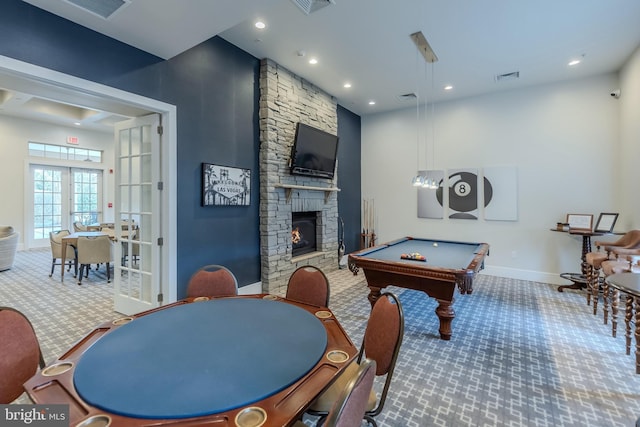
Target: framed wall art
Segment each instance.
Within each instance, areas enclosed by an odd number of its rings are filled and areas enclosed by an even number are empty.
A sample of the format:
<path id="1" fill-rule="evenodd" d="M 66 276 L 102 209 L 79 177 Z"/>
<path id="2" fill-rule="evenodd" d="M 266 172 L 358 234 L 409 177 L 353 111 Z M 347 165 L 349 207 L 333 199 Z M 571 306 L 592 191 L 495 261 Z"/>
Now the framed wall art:
<path id="1" fill-rule="evenodd" d="M 600 213 L 599 217 L 596 224 L 594 231 L 597 232 L 612 233 L 619 214 L 617 213 Z"/>
<path id="2" fill-rule="evenodd" d="M 567 214 L 567 218 L 566 223 L 569 223 L 569 231 L 579 231 L 590 232 L 592 229 L 593 214 Z"/>
<path id="3" fill-rule="evenodd" d="M 207 163 L 202 163 L 202 206 L 250 206 L 250 179 L 251 171 L 248 169 L 244 169 Z"/>

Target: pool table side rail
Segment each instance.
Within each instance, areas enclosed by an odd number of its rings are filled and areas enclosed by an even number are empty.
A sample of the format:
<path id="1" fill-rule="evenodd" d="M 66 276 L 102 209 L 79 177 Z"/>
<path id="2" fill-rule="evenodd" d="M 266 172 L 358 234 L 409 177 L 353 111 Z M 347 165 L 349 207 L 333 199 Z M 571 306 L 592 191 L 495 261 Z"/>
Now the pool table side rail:
<path id="1" fill-rule="evenodd" d="M 464 274 L 473 275 L 484 268 L 484 258 L 489 255 L 489 251 L 490 247 L 488 243 L 465 242 L 445 240 L 432 240 L 443 243 L 449 243 L 471 245 L 475 245 L 479 248 L 473 252 L 473 258 L 467 267 L 461 267 L 460 269 L 444 268 L 429 264 L 427 268 L 442 272 L 443 273 L 448 273 L 465 269 Z M 367 266 L 367 268 L 374 268 L 376 265 L 385 266 L 387 271 L 390 266 L 397 266 L 396 261 L 366 258 L 366 256 L 379 250 L 410 240 L 423 240 L 410 237 L 405 238 L 397 239 L 393 241 L 360 250 L 350 254 L 349 255 L 350 260 L 358 260 L 359 267 Z M 412 264 L 407 264 L 407 269 L 413 269 Z"/>
<path id="2" fill-rule="evenodd" d="M 408 237 L 349 254 L 348 259 L 349 268 L 356 275 L 359 269 L 383 271 L 390 273 L 396 273 L 405 276 L 420 277 L 427 277 L 438 280 L 457 283 L 459 290 L 461 294 L 471 293 L 473 279 L 478 272 L 484 268 L 484 259 L 489 253 L 489 243 L 478 243 L 460 242 L 439 240 L 437 242 L 473 244 L 478 246 L 468 266 L 460 268 L 447 268 L 429 264 L 425 266 L 418 264 L 411 264 L 403 262 L 370 258 L 367 255 L 383 248 L 409 240 L 416 240 L 412 238 Z"/>

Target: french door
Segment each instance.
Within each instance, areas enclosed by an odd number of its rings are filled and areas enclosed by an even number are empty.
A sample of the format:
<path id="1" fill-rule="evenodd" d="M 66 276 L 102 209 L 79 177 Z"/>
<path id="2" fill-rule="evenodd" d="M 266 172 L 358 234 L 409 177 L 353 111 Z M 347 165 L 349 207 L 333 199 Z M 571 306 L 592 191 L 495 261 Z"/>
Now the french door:
<path id="1" fill-rule="evenodd" d="M 49 246 L 49 232 L 63 229 L 72 230 L 72 222 L 79 221 L 85 224 L 99 222 L 102 218 L 102 170 L 31 164 L 30 169 L 31 187 L 30 220 L 25 223 L 30 225 L 29 242 L 29 247 Z"/>
<path id="2" fill-rule="evenodd" d="M 161 138 L 159 131 L 159 114 L 152 115 L 117 123 L 115 131 L 116 156 L 115 179 L 115 213 L 116 223 L 120 220 L 127 225 L 127 233 L 124 226 L 116 228 L 115 260 L 114 289 L 114 307 L 116 311 L 128 315 L 159 306 L 162 302 L 162 295 L 160 289 L 161 277 L 162 241 L 161 236 L 162 206 L 161 201 L 162 181 L 160 164 Z"/>

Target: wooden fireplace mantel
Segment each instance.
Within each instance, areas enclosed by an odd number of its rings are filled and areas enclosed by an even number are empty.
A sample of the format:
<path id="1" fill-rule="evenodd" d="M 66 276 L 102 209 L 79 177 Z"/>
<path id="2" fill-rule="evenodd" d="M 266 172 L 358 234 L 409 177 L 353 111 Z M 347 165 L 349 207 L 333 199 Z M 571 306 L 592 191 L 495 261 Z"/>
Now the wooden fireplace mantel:
<path id="1" fill-rule="evenodd" d="M 286 199 L 287 203 L 290 202 L 292 190 L 299 190 L 322 191 L 325 193 L 325 203 L 327 203 L 329 197 L 332 192 L 340 191 L 340 189 L 336 187 L 321 187 L 300 185 L 280 184 L 275 184 L 274 187 L 281 188 L 285 189 Z"/>

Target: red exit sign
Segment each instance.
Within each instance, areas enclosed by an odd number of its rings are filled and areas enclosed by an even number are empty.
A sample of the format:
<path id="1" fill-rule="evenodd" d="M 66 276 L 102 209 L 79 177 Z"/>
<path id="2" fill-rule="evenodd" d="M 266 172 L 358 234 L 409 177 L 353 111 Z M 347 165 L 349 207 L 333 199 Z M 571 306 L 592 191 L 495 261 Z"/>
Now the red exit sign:
<path id="1" fill-rule="evenodd" d="M 78 137 L 70 136 L 68 136 L 67 139 L 67 144 L 78 145 L 79 143 Z"/>

